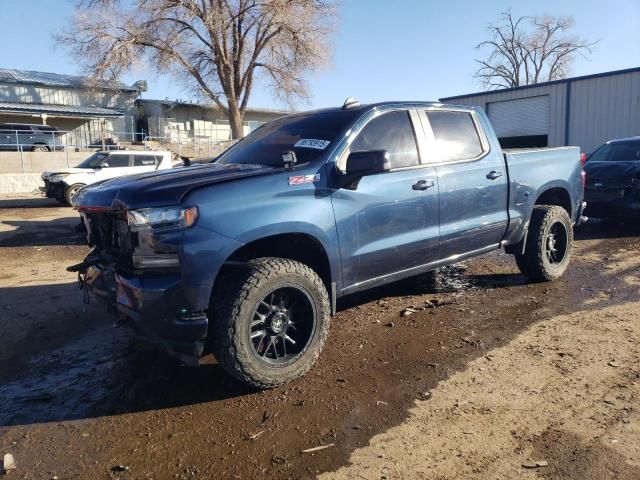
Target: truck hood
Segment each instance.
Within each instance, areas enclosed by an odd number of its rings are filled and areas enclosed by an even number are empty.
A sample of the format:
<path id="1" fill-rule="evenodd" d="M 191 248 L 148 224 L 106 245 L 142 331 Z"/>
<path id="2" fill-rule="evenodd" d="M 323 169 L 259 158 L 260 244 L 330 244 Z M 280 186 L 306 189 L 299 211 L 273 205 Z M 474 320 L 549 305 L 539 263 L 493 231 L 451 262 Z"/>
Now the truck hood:
<path id="1" fill-rule="evenodd" d="M 606 188 L 623 188 L 631 185 L 636 181 L 640 180 L 640 162 L 634 162 L 627 161 L 623 162 L 601 162 L 587 163 L 585 167 L 587 187 Z"/>
<path id="2" fill-rule="evenodd" d="M 259 175 L 263 175 L 282 171 L 282 168 L 268 167 L 259 165 L 241 164 L 228 165 L 214 164 L 203 164 L 189 167 L 165 170 L 161 170 L 111 179 L 96 183 L 84 188 L 74 197 L 73 206 L 79 209 L 133 209 L 177 205 L 188 192 L 200 187 Z"/>

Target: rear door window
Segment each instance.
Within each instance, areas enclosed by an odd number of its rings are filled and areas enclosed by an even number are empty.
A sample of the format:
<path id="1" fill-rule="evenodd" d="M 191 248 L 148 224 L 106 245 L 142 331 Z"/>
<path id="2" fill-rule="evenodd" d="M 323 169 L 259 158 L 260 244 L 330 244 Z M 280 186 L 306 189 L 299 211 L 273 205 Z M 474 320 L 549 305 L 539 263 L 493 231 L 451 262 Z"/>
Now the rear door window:
<path id="1" fill-rule="evenodd" d="M 159 162 L 159 158 L 154 155 L 133 155 L 133 166 L 141 167 L 142 166 L 156 166 Z"/>
<path id="2" fill-rule="evenodd" d="M 442 162 L 470 160 L 480 156 L 483 152 L 483 148 L 482 143 L 471 114 L 467 112 L 447 111 L 427 111 L 426 114 L 433 132 L 435 144 L 433 149 L 435 157 L 435 161 Z"/>
<path id="3" fill-rule="evenodd" d="M 640 161 L 640 141 L 625 141 L 606 144 L 601 147 L 597 150 L 589 157 L 588 161 L 593 162 L 605 161 L 620 162 L 631 162 Z"/>
<path id="4" fill-rule="evenodd" d="M 110 168 L 125 167 L 130 167 L 130 155 L 126 154 L 111 154 L 104 160 L 102 165 Z"/>
<path id="5" fill-rule="evenodd" d="M 640 161 L 640 142 L 635 141 L 631 142 L 624 142 L 613 144 L 614 148 L 612 150 L 610 161 Z"/>
<path id="6" fill-rule="evenodd" d="M 377 150 L 384 150 L 388 152 L 392 169 L 408 167 L 419 165 L 419 160 L 415 136 L 408 111 L 401 110 L 385 113 L 371 120 L 360 132 L 350 147 L 350 152 Z"/>

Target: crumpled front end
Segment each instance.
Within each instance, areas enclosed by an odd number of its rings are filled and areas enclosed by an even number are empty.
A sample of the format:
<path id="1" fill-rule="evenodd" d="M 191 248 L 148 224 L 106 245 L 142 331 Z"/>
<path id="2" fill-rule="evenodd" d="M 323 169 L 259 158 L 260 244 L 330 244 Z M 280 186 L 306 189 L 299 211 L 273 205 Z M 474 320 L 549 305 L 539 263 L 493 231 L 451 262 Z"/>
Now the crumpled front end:
<path id="1" fill-rule="evenodd" d="M 38 188 L 41 193 L 48 198 L 52 198 L 57 200 L 61 202 L 64 201 L 65 195 L 65 190 L 66 186 L 64 182 L 60 181 L 56 182 L 52 182 L 48 179 L 43 179 L 44 186 Z"/>
<path id="2" fill-rule="evenodd" d="M 88 293 L 104 302 L 119 317 L 119 323 L 130 328 L 136 338 L 157 346 L 189 365 L 198 365 L 206 344 L 208 329 L 207 311 L 214 279 L 227 250 L 235 247 L 230 240 L 198 227 L 186 230 L 156 231 L 152 228 L 131 228 L 127 221 L 127 212 L 123 210 L 80 208 L 87 230 L 87 241 L 94 247 L 83 263 L 68 268 L 78 272 Z"/>
<path id="3" fill-rule="evenodd" d="M 208 330 L 208 320 L 206 312 L 190 312 L 175 306 L 184 304 L 181 285 L 181 276 L 175 273 L 149 276 L 128 277 L 123 273 L 119 273 L 114 265 L 94 265 L 87 268 L 84 274 L 84 287 L 95 297 L 103 301 L 119 318 L 123 325 L 129 328 L 134 337 L 158 347 L 189 365 L 197 365 L 203 353 Z"/>

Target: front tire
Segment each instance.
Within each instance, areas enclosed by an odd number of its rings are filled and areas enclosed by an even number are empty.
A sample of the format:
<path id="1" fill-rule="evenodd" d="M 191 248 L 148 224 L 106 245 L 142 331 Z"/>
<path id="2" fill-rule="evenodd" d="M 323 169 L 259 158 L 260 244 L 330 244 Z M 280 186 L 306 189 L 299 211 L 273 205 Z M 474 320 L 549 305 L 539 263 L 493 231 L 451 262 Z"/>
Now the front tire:
<path id="1" fill-rule="evenodd" d="M 573 231 L 570 216 L 564 208 L 557 206 L 543 206 L 534 206 L 529 227 L 525 249 L 525 253 L 515 255 L 517 265 L 521 272 L 531 280 L 536 282 L 554 280 L 562 276 L 566 270 L 570 260 L 573 241 Z"/>
<path id="2" fill-rule="evenodd" d="M 50 150 L 48 146 L 44 145 L 35 145 L 32 149 L 33 152 L 49 152 Z"/>
<path id="3" fill-rule="evenodd" d="M 71 201 L 73 197 L 81 188 L 85 186 L 84 184 L 74 184 L 66 188 L 65 195 L 65 200 L 68 205 L 71 205 Z"/>
<path id="4" fill-rule="evenodd" d="M 245 267 L 233 268 L 218 281 L 220 286 L 214 294 L 210 308 L 210 335 L 214 356 L 225 370 L 243 383 L 259 388 L 272 388 L 301 377 L 313 366 L 319 356 L 329 332 L 330 316 L 330 302 L 324 283 L 315 271 L 306 265 L 289 259 L 266 257 L 249 261 Z"/>

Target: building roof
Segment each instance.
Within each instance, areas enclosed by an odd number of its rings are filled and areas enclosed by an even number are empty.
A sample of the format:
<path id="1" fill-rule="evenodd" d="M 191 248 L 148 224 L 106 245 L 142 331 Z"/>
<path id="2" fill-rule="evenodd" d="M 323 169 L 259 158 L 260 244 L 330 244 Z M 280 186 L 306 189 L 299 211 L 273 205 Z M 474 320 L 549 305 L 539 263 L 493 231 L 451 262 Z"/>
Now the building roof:
<path id="1" fill-rule="evenodd" d="M 54 116 L 103 118 L 110 117 L 119 117 L 125 114 L 124 110 L 90 106 L 69 106 L 45 104 L 31 104 L 8 102 L 0 102 L 0 113 L 44 114 Z"/>
<path id="2" fill-rule="evenodd" d="M 88 77 L 35 71 L 21 70 L 0 68 L 0 83 L 7 83 L 37 85 L 56 87 L 88 88 L 92 85 L 102 89 L 106 89 L 135 92 L 137 89 L 120 82 L 100 82 L 96 85 L 93 85 Z"/>
<path id="3" fill-rule="evenodd" d="M 636 67 L 625 69 L 605 72 L 575 77 L 567 78 L 559 80 L 538 83 L 509 88 L 498 89 L 494 90 L 489 90 L 459 95 L 440 98 L 440 101 L 446 102 L 452 100 L 475 96 L 484 95 L 495 93 L 501 93 L 538 87 L 565 83 L 582 80 L 586 80 L 596 78 L 612 76 L 630 73 L 640 72 L 640 67 Z"/>
<path id="4" fill-rule="evenodd" d="M 178 101 L 153 99 L 137 99 L 135 103 L 154 103 L 161 104 L 168 107 L 179 106 L 206 108 L 218 110 L 220 109 L 216 104 L 212 103 L 207 104 L 203 103 L 195 103 L 182 101 Z M 268 113 L 286 115 L 292 113 L 292 111 L 276 109 L 260 108 L 256 108 L 248 107 L 246 111 L 250 113 Z"/>

